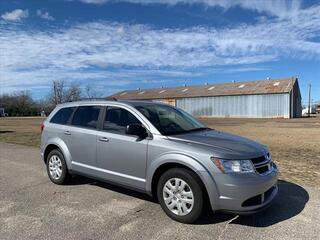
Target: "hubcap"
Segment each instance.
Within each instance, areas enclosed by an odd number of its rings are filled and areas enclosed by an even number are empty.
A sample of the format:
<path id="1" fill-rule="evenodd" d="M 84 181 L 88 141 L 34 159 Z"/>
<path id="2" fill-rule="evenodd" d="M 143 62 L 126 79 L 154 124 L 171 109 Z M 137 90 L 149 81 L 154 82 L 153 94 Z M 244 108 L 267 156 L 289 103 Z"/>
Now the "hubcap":
<path id="1" fill-rule="evenodd" d="M 163 198 L 166 205 L 168 209 L 172 212 L 177 215 L 182 216 L 186 215 L 191 212 L 192 209 L 194 204 L 194 196 L 192 190 L 188 184 L 183 180 L 179 178 L 173 178 L 168 180 L 165 184 L 163 188 Z"/>
<path id="2" fill-rule="evenodd" d="M 49 171 L 50 175 L 53 179 L 57 180 L 61 177 L 62 173 L 62 164 L 61 160 L 58 155 L 53 155 L 49 160 Z"/>

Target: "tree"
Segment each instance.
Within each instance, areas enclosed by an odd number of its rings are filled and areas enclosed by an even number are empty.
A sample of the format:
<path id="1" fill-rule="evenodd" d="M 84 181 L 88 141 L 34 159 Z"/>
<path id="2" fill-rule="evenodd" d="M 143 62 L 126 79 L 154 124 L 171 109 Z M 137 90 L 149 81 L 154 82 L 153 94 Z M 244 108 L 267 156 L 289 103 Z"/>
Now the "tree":
<path id="1" fill-rule="evenodd" d="M 71 85 L 68 89 L 65 90 L 63 98 L 64 100 L 64 102 L 77 101 L 81 99 L 82 91 L 81 93 L 81 88 L 79 86 L 75 85 Z"/>
<path id="2" fill-rule="evenodd" d="M 30 116 L 39 115 L 41 110 L 40 111 L 40 106 L 33 100 L 29 91 L 18 91 L 20 92 L 15 92 L 12 94 L 8 94 L 0 96 L 0 107 L 6 108 L 5 109 L 5 110 L 9 115 L 10 116 Z"/>
<path id="3" fill-rule="evenodd" d="M 65 102 L 76 101 L 81 99 L 82 93 L 81 89 L 78 85 L 74 84 L 71 84 L 68 88 L 64 82 L 65 81 L 61 80 L 59 81 L 53 81 L 52 84 L 53 84 L 49 95 L 47 99 L 47 102 L 55 106 L 58 104 L 64 103 Z"/>
<path id="4" fill-rule="evenodd" d="M 53 101 L 55 105 L 63 103 L 64 87 L 64 81 L 62 80 L 58 81 L 53 81 L 53 89 L 52 87 L 53 95 Z"/>
<path id="5" fill-rule="evenodd" d="M 88 99 L 92 99 L 101 97 L 101 93 L 100 95 L 96 90 L 93 89 L 91 85 L 87 85 L 85 88 L 85 92 L 86 96 Z"/>

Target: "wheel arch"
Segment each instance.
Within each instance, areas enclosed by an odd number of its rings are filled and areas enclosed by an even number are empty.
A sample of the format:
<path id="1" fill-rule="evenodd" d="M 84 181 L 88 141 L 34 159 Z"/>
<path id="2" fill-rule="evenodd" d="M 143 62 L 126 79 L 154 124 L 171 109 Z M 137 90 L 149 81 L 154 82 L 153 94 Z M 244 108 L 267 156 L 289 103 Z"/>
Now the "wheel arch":
<path id="1" fill-rule="evenodd" d="M 45 148 L 43 158 L 45 164 L 46 164 L 48 156 L 50 152 L 56 149 L 57 149 L 61 150 L 60 149 L 57 145 L 53 144 L 50 144 Z"/>
<path id="2" fill-rule="evenodd" d="M 157 190 L 157 186 L 160 176 L 166 171 L 173 168 L 183 168 L 192 171 L 199 179 L 203 186 L 205 197 L 212 202 L 212 197 L 211 197 L 213 193 L 212 189 L 215 189 L 215 184 L 214 180 L 208 177 L 208 172 L 204 166 L 200 162 L 193 158 L 189 156 L 177 154 L 171 155 L 166 157 L 162 156 L 162 159 L 157 159 L 159 160 L 153 162 L 148 169 L 147 179 L 146 186 L 146 190 L 148 194 L 153 196 L 156 200 L 157 196 L 156 192 Z"/>
<path id="3" fill-rule="evenodd" d="M 71 169 L 71 155 L 68 149 L 66 144 L 60 139 L 59 138 L 55 138 L 50 140 L 44 149 L 43 156 L 44 163 L 46 163 L 47 158 L 50 152 L 55 149 L 59 149 L 62 153 L 65 159 L 68 169 Z"/>

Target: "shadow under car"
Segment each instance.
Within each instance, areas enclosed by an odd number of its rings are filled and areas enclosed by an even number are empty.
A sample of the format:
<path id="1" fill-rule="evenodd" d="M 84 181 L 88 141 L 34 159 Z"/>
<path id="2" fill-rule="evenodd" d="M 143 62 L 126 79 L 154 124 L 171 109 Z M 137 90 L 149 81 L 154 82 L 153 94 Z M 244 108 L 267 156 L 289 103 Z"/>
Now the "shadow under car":
<path id="1" fill-rule="evenodd" d="M 203 216 L 194 224 L 200 225 L 204 225 L 218 223 L 233 220 L 230 224 L 236 224 L 254 227 L 267 227 L 289 219 L 299 214 L 304 209 L 306 204 L 309 200 L 309 194 L 303 187 L 293 183 L 281 180 L 279 180 L 278 183 L 279 190 L 277 195 L 271 204 L 270 207 L 261 212 L 250 215 L 240 215 L 236 218 L 234 218 L 238 215 L 216 212 L 218 213 L 213 213 L 208 202 L 206 207 L 210 211 L 204 211 Z M 134 197 L 151 202 L 156 202 L 153 198 L 146 194 L 142 193 L 115 185 L 79 176 L 74 176 L 69 184 L 74 185 L 88 184 L 100 187 L 123 194 L 125 194 Z"/>

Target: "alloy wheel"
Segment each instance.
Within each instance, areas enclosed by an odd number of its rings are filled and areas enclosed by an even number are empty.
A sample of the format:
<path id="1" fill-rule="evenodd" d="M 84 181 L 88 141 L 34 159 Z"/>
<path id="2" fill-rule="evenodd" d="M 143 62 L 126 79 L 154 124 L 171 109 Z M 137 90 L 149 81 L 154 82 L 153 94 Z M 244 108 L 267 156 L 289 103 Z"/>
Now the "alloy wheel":
<path id="1" fill-rule="evenodd" d="M 49 166 L 49 171 L 50 175 L 53 179 L 57 180 L 61 177 L 62 173 L 62 163 L 60 157 L 56 155 L 52 155 L 48 162 Z"/>
<path id="2" fill-rule="evenodd" d="M 163 198 L 166 205 L 169 210 L 175 214 L 179 216 L 184 216 L 191 212 L 192 209 L 194 205 L 194 197 L 193 192 L 189 185 L 183 180 L 179 178 L 170 178 L 165 184 L 163 188 Z"/>

